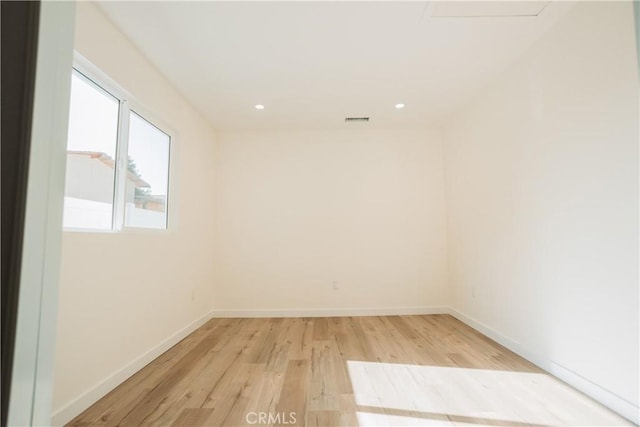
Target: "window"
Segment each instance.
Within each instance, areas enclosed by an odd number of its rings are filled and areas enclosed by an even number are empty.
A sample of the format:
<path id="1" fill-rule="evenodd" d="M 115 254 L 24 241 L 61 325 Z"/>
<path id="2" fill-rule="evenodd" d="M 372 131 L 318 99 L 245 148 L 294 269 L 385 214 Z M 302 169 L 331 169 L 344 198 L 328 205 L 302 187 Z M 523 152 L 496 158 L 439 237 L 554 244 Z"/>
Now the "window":
<path id="1" fill-rule="evenodd" d="M 115 184 L 115 164 L 118 128 L 119 100 L 88 80 L 76 71 L 72 77 L 68 135 L 64 209 L 64 227 L 110 229 L 113 222 L 113 208 Z"/>
<path id="2" fill-rule="evenodd" d="M 63 224 L 65 228 L 97 230 L 119 230 L 129 227 L 159 229 L 167 229 L 169 164 L 171 136 L 147 119 L 137 108 L 131 107 L 131 103 L 117 87 L 107 90 L 74 68 L 72 76 L 67 152 L 67 160 Z"/>
<path id="3" fill-rule="evenodd" d="M 125 226 L 157 228 L 166 228 L 166 215 L 168 187 L 168 176 L 170 137 L 165 133 L 133 111 L 130 114 L 127 166 L 129 175 L 126 188 L 127 200 L 125 211 Z"/>

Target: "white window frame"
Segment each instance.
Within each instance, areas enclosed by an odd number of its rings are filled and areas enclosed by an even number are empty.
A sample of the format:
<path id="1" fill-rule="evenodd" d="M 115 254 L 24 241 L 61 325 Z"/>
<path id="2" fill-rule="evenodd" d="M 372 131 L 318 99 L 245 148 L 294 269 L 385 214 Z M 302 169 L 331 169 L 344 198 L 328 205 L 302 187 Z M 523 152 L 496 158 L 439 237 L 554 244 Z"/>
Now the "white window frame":
<path id="1" fill-rule="evenodd" d="M 125 232 L 146 233 L 166 233 L 172 229 L 175 221 L 171 206 L 173 205 L 170 200 L 174 195 L 172 182 L 173 178 L 172 167 L 176 132 L 161 119 L 142 104 L 129 92 L 122 87 L 96 66 L 76 51 L 74 51 L 73 71 L 77 71 L 81 78 L 85 79 L 93 86 L 119 101 L 118 120 L 118 129 L 116 141 L 116 153 L 114 175 L 114 187 L 112 211 L 112 221 L 110 229 L 101 229 L 74 227 L 64 227 L 63 231 L 68 232 L 103 233 L 121 233 Z M 167 190 L 165 214 L 166 218 L 165 228 L 138 227 L 125 225 L 125 203 L 129 133 L 129 120 L 131 111 L 136 114 L 169 137 L 169 159 L 167 167 Z"/>

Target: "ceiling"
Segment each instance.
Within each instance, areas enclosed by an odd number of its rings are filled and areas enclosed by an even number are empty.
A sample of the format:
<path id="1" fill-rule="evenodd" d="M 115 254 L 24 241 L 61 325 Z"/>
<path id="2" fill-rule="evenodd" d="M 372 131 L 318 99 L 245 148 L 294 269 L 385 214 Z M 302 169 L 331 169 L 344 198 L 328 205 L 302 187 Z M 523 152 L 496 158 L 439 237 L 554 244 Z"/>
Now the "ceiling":
<path id="1" fill-rule="evenodd" d="M 573 5 L 567 2 L 264 2 L 104 2 L 100 4 L 103 11 L 140 50 L 210 121 L 216 129 L 335 129 L 353 127 L 364 128 L 418 128 L 438 123 L 514 61 L 560 17 Z M 344 123 L 347 116 L 370 116 L 370 123 Z M 403 102 L 407 107 L 399 110 L 393 106 Z M 264 104 L 265 110 L 255 110 L 255 104 Z"/>

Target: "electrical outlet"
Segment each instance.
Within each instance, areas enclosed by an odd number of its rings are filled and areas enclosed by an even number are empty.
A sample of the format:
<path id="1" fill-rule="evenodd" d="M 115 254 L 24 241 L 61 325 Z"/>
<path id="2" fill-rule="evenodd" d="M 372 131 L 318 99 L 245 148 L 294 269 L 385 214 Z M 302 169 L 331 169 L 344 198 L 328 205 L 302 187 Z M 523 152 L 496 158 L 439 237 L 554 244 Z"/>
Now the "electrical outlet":
<path id="1" fill-rule="evenodd" d="M 332 288 L 335 292 L 335 290 L 339 290 L 340 288 L 338 282 L 339 281 L 333 281 L 332 284 Z"/>

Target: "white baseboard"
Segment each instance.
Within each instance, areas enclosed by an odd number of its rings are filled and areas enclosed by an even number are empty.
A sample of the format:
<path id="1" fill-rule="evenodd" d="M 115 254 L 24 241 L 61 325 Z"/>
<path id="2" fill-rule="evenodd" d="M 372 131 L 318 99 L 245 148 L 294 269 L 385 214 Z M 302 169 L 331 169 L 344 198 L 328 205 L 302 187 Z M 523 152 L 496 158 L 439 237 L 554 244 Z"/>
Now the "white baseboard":
<path id="1" fill-rule="evenodd" d="M 640 408 L 631 402 L 604 388 L 575 372 L 551 360 L 541 356 L 523 346 L 519 343 L 509 338 L 487 325 L 473 318 L 462 313 L 454 308 L 450 308 L 450 314 L 459 320 L 536 365 L 617 413 L 636 424 L 640 423 Z"/>
<path id="2" fill-rule="evenodd" d="M 371 316 L 406 315 L 449 314 L 450 308 L 446 306 L 419 306 L 417 307 L 390 307 L 368 308 L 346 308 L 324 309 L 214 309 L 212 312 L 212 317 L 217 318 L 266 318 L 289 317 L 348 317 Z"/>
<path id="3" fill-rule="evenodd" d="M 214 316 L 209 312 L 178 331 L 151 349 L 130 362 L 101 381 L 97 384 L 62 407 L 53 411 L 51 420 L 52 426 L 61 426 L 67 423 L 123 382 L 201 326 Z"/>

